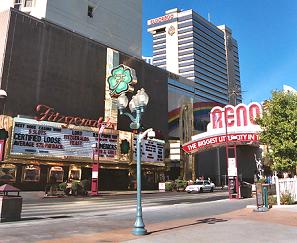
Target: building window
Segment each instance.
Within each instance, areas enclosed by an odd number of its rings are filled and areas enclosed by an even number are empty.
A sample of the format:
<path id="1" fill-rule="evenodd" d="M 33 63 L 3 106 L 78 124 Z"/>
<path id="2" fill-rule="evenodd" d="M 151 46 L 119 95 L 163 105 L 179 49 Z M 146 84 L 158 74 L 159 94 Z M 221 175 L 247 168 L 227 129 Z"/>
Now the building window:
<path id="1" fill-rule="evenodd" d="M 81 168 L 74 165 L 71 165 L 69 169 L 69 174 L 68 178 L 71 183 L 74 180 L 81 180 Z"/>
<path id="2" fill-rule="evenodd" d="M 30 165 L 23 167 L 23 181 L 32 182 L 39 182 L 40 178 L 40 167 L 38 166 Z"/>
<path id="3" fill-rule="evenodd" d="M 12 164 L 3 164 L 1 165 L 0 166 L 0 182 L 8 183 L 11 182 L 15 182 L 16 178 L 16 166 Z"/>
<path id="4" fill-rule="evenodd" d="M 32 7 L 33 0 L 25 0 L 24 7 Z"/>
<path id="5" fill-rule="evenodd" d="M 56 182 L 61 182 L 59 183 L 63 182 L 64 175 L 64 171 L 62 167 L 56 166 L 55 166 L 51 168 L 50 171 L 48 181 L 49 183 L 51 179 L 51 177 L 54 177 Z"/>
<path id="6" fill-rule="evenodd" d="M 20 10 L 21 4 L 21 0 L 15 0 L 14 3 L 14 8 L 18 10 Z"/>
<path id="7" fill-rule="evenodd" d="M 88 8 L 88 16 L 91 18 L 93 18 L 93 15 L 94 7 L 93 7 L 89 5 Z"/>

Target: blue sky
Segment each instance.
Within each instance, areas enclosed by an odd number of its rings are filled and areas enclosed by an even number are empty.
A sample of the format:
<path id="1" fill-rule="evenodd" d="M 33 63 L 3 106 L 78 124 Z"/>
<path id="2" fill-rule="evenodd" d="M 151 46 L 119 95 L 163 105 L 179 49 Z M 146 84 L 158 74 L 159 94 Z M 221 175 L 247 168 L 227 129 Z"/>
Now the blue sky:
<path id="1" fill-rule="evenodd" d="M 165 11 L 169 9 L 176 8 L 185 10 L 192 9 L 206 19 L 209 13 L 213 24 L 218 25 L 225 24 L 232 29 L 233 35 L 238 42 L 241 79 L 243 94 L 243 102 L 248 103 L 252 101 L 260 102 L 271 97 L 271 90 L 281 90 L 284 83 L 297 89 L 297 1 L 293 0 L 143 0 L 143 56 L 152 56 L 152 36 L 146 31 L 147 27 L 146 23 L 148 19 L 164 15 Z"/>

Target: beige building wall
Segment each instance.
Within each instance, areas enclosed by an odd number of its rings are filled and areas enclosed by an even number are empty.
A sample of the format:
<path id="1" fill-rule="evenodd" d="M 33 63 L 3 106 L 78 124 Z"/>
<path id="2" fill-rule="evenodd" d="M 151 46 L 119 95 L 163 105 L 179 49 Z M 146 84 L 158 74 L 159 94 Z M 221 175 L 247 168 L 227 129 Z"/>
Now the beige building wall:
<path id="1" fill-rule="evenodd" d="M 20 0 L 20 10 L 40 19 L 44 18 L 52 22 L 102 43 L 127 54 L 141 58 L 142 40 L 142 0 L 122 0 L 118 1 L 114 0 L 32 0 Z M 0 10 L 4 11 L 15 5 L 13 0 L 0 0 Z M 88 16 L 88 8 L 92 8 L 92 17 Z"/>

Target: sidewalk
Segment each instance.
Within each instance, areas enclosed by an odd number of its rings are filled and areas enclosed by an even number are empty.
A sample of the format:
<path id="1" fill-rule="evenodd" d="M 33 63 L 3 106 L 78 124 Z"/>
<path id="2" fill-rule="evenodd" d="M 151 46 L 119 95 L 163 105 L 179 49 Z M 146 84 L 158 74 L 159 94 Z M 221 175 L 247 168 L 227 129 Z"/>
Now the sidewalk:
<path id="1" fill-rule="evenodd" d="M 229 213 L 214 216 L 206 218 L 191 218 L 180 220 L 175 220 L 154 224 L 145 225 L 149 234 L 145 236 L 135 236 L 131 234 L 131 228 L 107 231 L 100 233 L 91 233 L 80 235 L 75 235 L 62 238 L 38 242 L 42 243 L 66 243 L 70 242 L 74 243 L 79 242 L 89 243 L 94 242 L 148 242 L 169 243 L 189 241 L 194 242 L 198 241 L 201 242 L 263 242 L 297 242 L 297 205 L 281 208 L 273 208 L 264 213 L 254 212 L 252 208 L 247 208 Z"/>

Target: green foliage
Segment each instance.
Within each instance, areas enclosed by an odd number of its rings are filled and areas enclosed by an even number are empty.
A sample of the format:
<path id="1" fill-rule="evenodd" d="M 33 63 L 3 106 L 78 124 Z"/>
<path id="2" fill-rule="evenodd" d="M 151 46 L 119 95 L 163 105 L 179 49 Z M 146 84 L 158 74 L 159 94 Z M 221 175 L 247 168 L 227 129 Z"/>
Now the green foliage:
<path id="1" fill-rule="evenodd" d="M 290 193 L 283 193 L 282 195 L 281 193 L 280 201 L 282 205 L 289 205 L 294 204 L 294 199 Z"/>
<path id="2" fill-rule="evenodd" d="M 165 182 L 165 191 L 172 191 L 173 189 L 173 182 Z"/>
<path id="3" fill-rule="evenodd" d="M 83 189 L 86 191 L 90 189 L 91 184 L 90 180 L 85 179 L 80 182 L 80 183 Z"/>
<path id="4" fill-rule="evenodd" d="M 86 179 L 85 179 L 81 181 L 80 184 L 82 188 L 81 189 L 81 195 L 86 195 L 88 194 L 88 190 L 92 189 L 91 188 L 91 181 Z"/>
<path id="5" fill-rule="evenodd" d="M 62 182 L 64 183 L 60 183 L 58 186 L 59 190 L 64 191 L 66 190 L 67 184 L 66 182 Z"/>
<path id="6" fill-rule="evenodd" d="M 260 134 L 260 141 L 268 146 L 269 165 L 273 170 L 282 171 L 289 171 L 294 169 L 297 164 L 297 95 L 291 92 L 284 92 L 276 91 L 272 93 L 272 98 L 264 104 L 263 117 L 257 120 L 257 122 L 263 130 Z"/>
<path id="7" fill-rule="evenodd" d="M 277 204 L 277 200 L 276 196 L 272 195 L 268 196 L 268 204 L 271 208 L 272 205 L 276 205 Z"/>
<path id="8" fill-rule="evenodd" d="M 175 187 L 177 191 L 183 190 L 185 189 L 187 185 L 187 181 L 179 179 L 176 179 L 175 182 Z"/>
<path id="9" fill-rule="evenodd" d="M 73 196 L 74 195 L 78 195 L 80 190 L 81 190 L 81 186 L 79 181 L 77 181 L 73 180 L 71 186 Z"/>
<path id="10" fill-rule="evenodd" d="M 265 183 L 265 178 L 260 178 L 262 179 L 258 179 L 257 183 Z"/>

